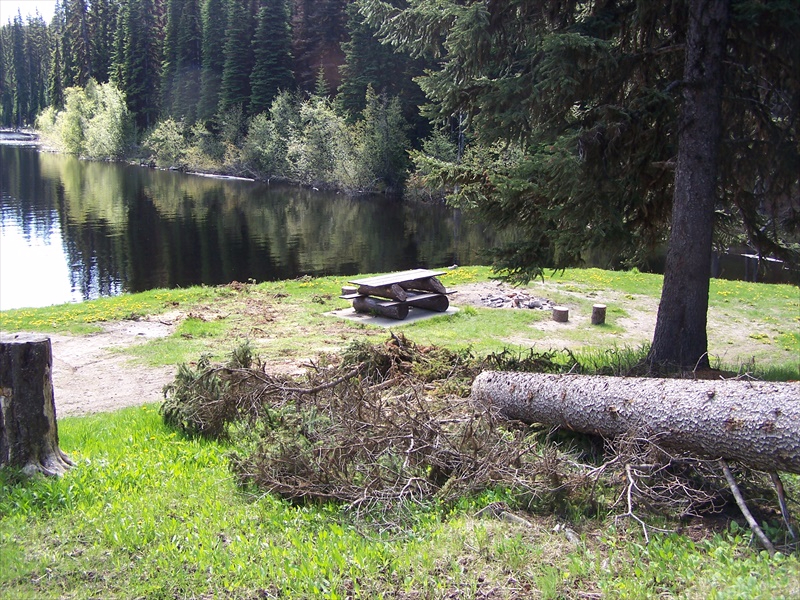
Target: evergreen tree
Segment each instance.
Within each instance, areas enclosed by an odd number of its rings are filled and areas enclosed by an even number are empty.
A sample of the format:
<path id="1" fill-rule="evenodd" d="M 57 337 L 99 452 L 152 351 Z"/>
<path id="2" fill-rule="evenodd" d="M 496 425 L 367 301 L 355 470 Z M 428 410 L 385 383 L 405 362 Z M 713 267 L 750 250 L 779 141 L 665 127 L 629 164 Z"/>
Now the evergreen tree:
<path id="1" fill-rule="evenodd" d="M 76 0 L 61 0 L 60 6 L 57 3 L 54 19 L 59 21 L 58 29 L 60 36 L 59 42 L 61 46 L 60 52 L 61 56 L 61 61 L 60 84 L 64 89 L 73 85 L 77 73 L 77 69 L 74 56 L 72 53 L 72 31 L 68 26 L 68 18 L 71 11 L 70 4 Z"/>
<path id="2" fill-rule="evenodd" d="M 348 0 L 293 0 L 292 31 L 293 38 L 292 51 L 294 62 L 295 79 L 300 88 L 307 92 L 313 92 L 319 68 L 325 71 L 325 78 L 333 94 L 337 91 L 340 81 L 339 67 L 344 63 L 344 55 L 340 46 L 347 36 L 345 10 Z"/>
<path id="3" fill-rule="evenodd" d="M 48 94 L 49 104 L 59 110 L 63 108 L 65 99 L 64 94 L 65 87 L 63 77 L 64 73 L 63 38 L 65 26 L 65 18 L 63 6 L 59 3 L 56 3 L 53 19 L 50 24 L 51 53 L 48 83 Z"/>
<path id="4" fill-rule="evenodd" d="M 800 4 L 774 0 L 684 0 L 665 4 L 636 0 L 582 4 L 553 0 L 542 2 L 418 1 L 401 11 L 381 0 L 365 0 L 364 14 L 392 43 L 439 59 L 442 67 L 419 81 L 432 102 L 430 115 L 443 119 L 467 113 L 470 134 L 487 148 L 494 141 L 519 147 L 521 157 L 509 164 L 499 157 L 490 164 L 441 165 L 440 174 L 459 186 L 460 198 L 474 205 L 485 220 L 502 225 L 513 223 L 527 233 L 527 241 L 499 254 L 498 265 L 525 279 L 544 266 L 558 267 L 578 263 L 587 247 L 607 248 L 632 258 L 672 233 L 661 307 L 675 309 L 660 311 L 650 358 L 651 363 L 691 367 L 707 365 L 706 319 L 713 231 L 732 219 L 760 252 L 772 251 L 791 259 L 781 236 L 798 236 L 800 180 Z"/>
<path id="5" fill-rule="evenodd" d="M 177 41 L 180 16 L 183 9 L 184 0 L 167 0 L 166 7 L 166 24 L 164 41 L 160 89 L 162 114 L 174 116 L 173 107 L 175 93 L 177 68 Z"/>
<path id="6" fill-rule="evenodd" d="M 70 46 L 64 50 L 69 53 L 73 69 L 71 73 L 71 78 L 65 81 L 66 85 L 83 87 L 93 75 L 92 58 L 92 44 L 89 25 L 88 6 L 88 0 L 70 0 L 64 3 L 66 19 L 66 37 Z"/>
<path id="7" fill-rule="evenodd" d="M 185 0 L 179 24 L 177 43 L 177 68 L 176 95 L 174 113 L 190 122 L 195 120 L 197 114 L 198 96 L 201 81 L 202 61 L 202 24 L 200 0 Z"/>
<path id="8" fill-rule="evenodd" d="M 366 89 L 365 107 L 362 115 L 360 143 L 360 161 L 369 171 L 374 179 L 381 182 L 383 188 L 397 193 L 401 188 L 408 165 L 408 154 L 409 144 L 406 133 L 407 125 L 402 115 L 399 100 L 377 95 L 370 85 Z"/>
<path id="9" fill-rule="evenodd" d="M 8 63 L 10 59 L 10 41 L 11 25 L 0 25 L 0 126 L 7 127 L 11 127 L 13 122 L 13 84 L 10 78 L 10 69 Z"/>
<path id="10" fill-rule="evenodd" d="M 140 128 L 147 128 L 156 122 L 159 110 L 158 106 L 161 65 L 161 41 L 162 36 L 161 17 L 161 3 L 157 0 L 128 0 L 121 9 L 117 35 L 114 73 L 115 83 L 125 96 L 130 110 Z"/>
<path id="11" fill-rule="evenodd" d="M 43 18 L 37 12 L 36 16 L 28 18 L 26 30 L 25 51 L 28 56 L 30 92 L 30 102 L 25 120 L 29 123 L 33 123 L 37 114 L 47 106 L 48 79 L 50 64 L 50 41 L 47 26 Z"/>
<path id="12" fill-rule="evenodd" d="M 219 51 L 219 46 L 225 35 L 227 19 L 227 0 L 204 0 L 201 13 L 202 25 L 202 64 L 200 94 L 197 117 L 204 120 L 210 119 L 217 111 L 219 105 L 222 76 L 225 61 L 224 53 Z"/>
<path id="13" fill-rule="evenodd" d="M 91 34 L 91 53 L 90 53 L 93 75 L 98 83 L 104 83 L 110 80 L 113 56 L 118 4 L 117 0 L 91 0 L 88 16 L 89 27 Z"/>
<path id="14" fill-rule="evenodd" d="M 253 21 L 248 0 L 231 0 L 228 5 L 228 13 L 224 47 L 224 64 L 222 74 L 219 110 L 224 112 L 239 106 L 247 114 L 251 96 L 250 77 L 254 63 L 252 42 L 253 36 Z"/>
<path id="15" fill-rule="evenodd" d="M 27 124 L 30 101 L 30 69 L 28 57 L 26 50 L 26 34 L 21 15 L 19 11 L 12 24 L 12 61 L 13 103 L 13 122 L 17 128 Z"/>
<path id="16" fill-rule="evenodd" d="M 354 117 L 360 114 L 366 106 L 365 100 L 368 86 L 371 86 L 376 93 L 399 99 L 405 119 L 413 125 L 415 138 L 424 137 L 428 131 L 428 121 L 419 114 L 419 106 L 425 103 L 425 96 L 418 84 L 414 82 L 414 78 L 423 75 L 425 69 L 434 67 L 432 61 L 411 58 L 407 52 L 398 51 L 390 45 L 382 44 L 377 34 L 377 30 L 366 23 L 360 11 L 358 1 L 346 5 L 348 39 L 342 45 L 345 57 L 345 61 L 341 68 L 342 82 L 338 89 L 337 100 L 348 113 Z"/>
<path id="17" fill-rule="evenodd" d="M 253 42 L 254 64 L 250 79 L 251 87 L 251 114 L 257 114 L 267 111 L 280 91 L 288 90 L 293 87 L 293 80 L 291 52 L 291 35 L 287 0 L 265 0 L 264 5 L 259 9 L 257 26 Z"/>

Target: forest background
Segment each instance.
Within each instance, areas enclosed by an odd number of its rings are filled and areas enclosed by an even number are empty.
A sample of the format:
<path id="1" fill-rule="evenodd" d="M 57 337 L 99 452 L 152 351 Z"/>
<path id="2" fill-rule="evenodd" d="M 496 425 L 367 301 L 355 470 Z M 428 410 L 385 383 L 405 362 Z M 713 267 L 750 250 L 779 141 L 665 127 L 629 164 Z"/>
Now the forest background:
<path id="1" fill-rule="evenodd" d="M 639 0 L 579 3 L 562 0 L 492 2 L 344 0 L 63 0 L 48 26 L 41 17 L 17 18 L 0 29 L 0 124 L 18 127 L 33 123 L 57 149 L 93 159 L 133 158 L 157 166 L 279 180 L 354 193 L 389 192 L 428 198 L 447 196 L 452 205 L 471 209 L 484 221 L 520 235 L 495 253 L 494 265 L 512 279 L 527 281 L 552 268 L 582 264 L 591 250 L 601 252 L 612 268 L 637 266 L 670 237 L 663 295 L 650 362 L 688 367 L 707 363 L 706 315 L 712 251 L 746 243 L 758 253 L 796 264 L 800 255 L 800 79 L 800 6 L 785 0 L 677 0 L 666 5 Z"/>
<path id="2" fill-rule="evenodd" d="M 166 167 L 288 181 L 350 192 L 400 191 L 410 164 L 407 150 L 421 146 L 434 127 L 418 113 L 426 98 L 413 79 L 433 64 L 383 46 L 358 13 L 356 3 L 345 1 L 225 0 L 61 0 L 49 25 L 42 16 L 10 15 L 0 30 L 0 125 L 7 127 L 37 126 L 50 144 L 63 151 L 95 159 L 135 158 Z M 453 158 L 456 145 L 437 135 L 427 146 L 443 158 Z"/>

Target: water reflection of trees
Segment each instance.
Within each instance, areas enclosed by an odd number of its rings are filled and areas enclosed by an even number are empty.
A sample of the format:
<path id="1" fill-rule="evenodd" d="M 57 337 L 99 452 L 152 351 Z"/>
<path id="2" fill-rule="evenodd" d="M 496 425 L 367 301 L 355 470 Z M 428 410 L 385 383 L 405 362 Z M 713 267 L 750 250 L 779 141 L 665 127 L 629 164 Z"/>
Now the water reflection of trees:
<path id="1" fill-rule="evenodd" d="M 436 267 L 455 263 L 468 264 L 481 261 L 480 252 L 493 241 L 473 225 L 464 226 L 458 214 L 444 207 L 397 202 L 380 197 L 356 198 L 298 188 L 270 186 L 260 183 L 216 179 L 128 166 L 82 161 L 62 155 L 40 154 L 27 150 L 3 148 L 3 176 L 8 175 L 12 209 L 23 226 L 50 230 L 59 223 L 75 286 L 87 297 L 162 287 L 290 278 L 303 274 L 354 274 L 425 266 Z"/>

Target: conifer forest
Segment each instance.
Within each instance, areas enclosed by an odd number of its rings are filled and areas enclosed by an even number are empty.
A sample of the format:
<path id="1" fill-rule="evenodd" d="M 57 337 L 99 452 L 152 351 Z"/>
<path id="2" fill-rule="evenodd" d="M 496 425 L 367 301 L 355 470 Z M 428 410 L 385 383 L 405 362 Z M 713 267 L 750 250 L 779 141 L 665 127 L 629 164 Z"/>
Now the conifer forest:
<path id="1" fill-rule="evenodd" d="M 796 266 L 800 252 L 800 4 L 795 0 L 588 0 L 61 0 L 51 23 L 16 15 L 0 26 L 0 127 L 35 127 L 52 147 L 87 158 L 135 160 L 156 166 L 278 180 L 351 193 L 384 192 L 425 199 L 442 198 L 500 229 L 516 230 L 515 242 L 495 250 L 494 263 L 510 279 L 529 280 L 547 269 L 576 265 L 598 250 L 614 257 L 616 266 L 637 266 L 653 248 L 668 244 L 664 289 L 650 360 L 654 363 L 693 366 L 707 362 L 705 330 L 711 250 L 739 244 Z"/>

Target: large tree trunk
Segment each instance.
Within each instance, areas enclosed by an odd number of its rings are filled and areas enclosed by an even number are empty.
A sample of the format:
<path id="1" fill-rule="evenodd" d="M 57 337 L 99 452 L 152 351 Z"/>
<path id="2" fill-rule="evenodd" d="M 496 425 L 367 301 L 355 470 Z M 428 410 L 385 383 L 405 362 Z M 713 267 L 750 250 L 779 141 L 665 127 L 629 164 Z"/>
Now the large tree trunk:
<path id="1" fill-rule="evenodd" d="M 648 359 L 651 364 L 689 368 L 708 366 L 706 330 L 714 211 L 721 130 L 721 116 L 723 65 L 731 0 L 690 0 L 689 15 L 677 160 L 670 237 L 661 299 L 653 341 Z"/>
<path id="2" fill-rule="evenodd" d="M 497 409 L 505 417 L 525 422 L 555 425 L 576 431 L 612 437 L 631 433 L 654 441 L 663 447 L 708 458 L 723 458 L 737 461 L 752 468 L 771 472 L 782 471 L 800 473 L 800 383 L 777 383 L 731 380 L 698 380 L 562 375 L 498 372 L 483 372 L 472 384 L 472 398 L 480 404 Z"/>
<path id="3" fill-rule="evenodd" d="M 60 475 L 73 464 L 59 448 L 51 370 L 52 366 L 52 353 L 50 339 L 44 336 L 27 334 L 0 335 L 0 466 L 8 465 L 21 467 L 27 473 L 41 472 L 50 475 Z"/>

